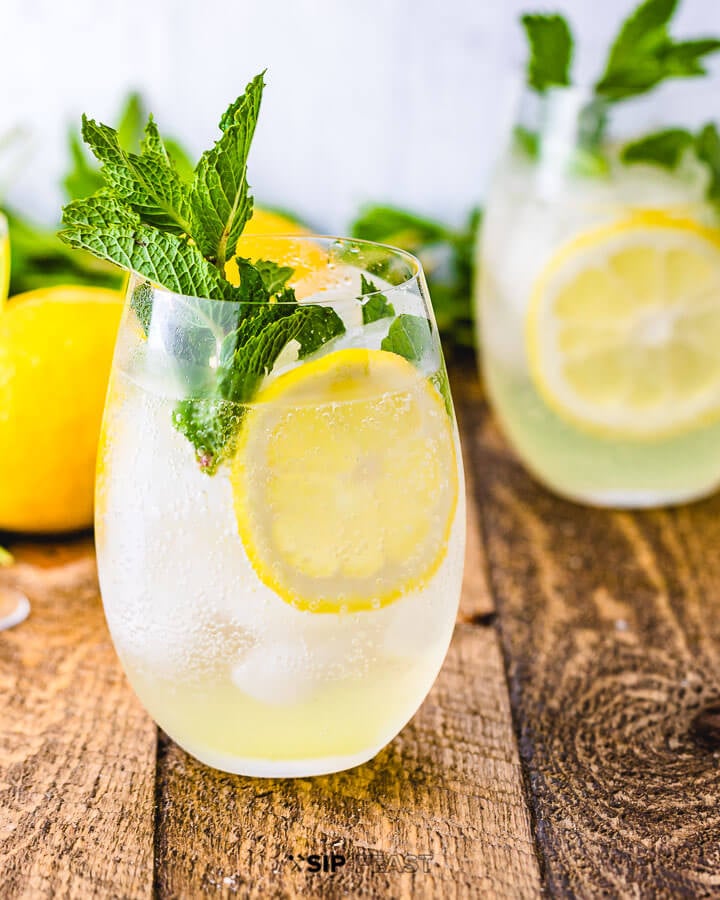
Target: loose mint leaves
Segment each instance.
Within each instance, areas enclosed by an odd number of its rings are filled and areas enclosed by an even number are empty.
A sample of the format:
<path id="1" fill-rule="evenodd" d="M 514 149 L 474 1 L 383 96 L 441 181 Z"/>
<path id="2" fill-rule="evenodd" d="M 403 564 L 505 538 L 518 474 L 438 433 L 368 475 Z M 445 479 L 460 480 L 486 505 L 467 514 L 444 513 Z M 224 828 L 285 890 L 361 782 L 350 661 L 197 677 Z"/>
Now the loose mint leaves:
<path id="1" fill-rule="evenodd" d="M 371 295 L 368 300 L 362 304 L 362 316 L 364 325 L 395 315 L 395 311 L 392 305 L 371 280 L 361 274 L 361 297 Z"/>
<path id="2" fill-rule="evenodd" d="M 618 101 L 648 91 L 667 78 L 703 76 L 707 73 L 702 61 L 704 57 L 720 50 L 720 39 L 708 38 L 678 42 L 668 33 L 668 26 L 678 7 L 678 0 L 645 0 L 624 23 L 611 49 L 604 73 L 596 85 L 596 92 L 611 101 Z"/>
<path id="3" fill-rule="evenodd" d="M 567 21 L 561 15 L 527 14 L 521 18 L 529 43 L 530 53 L 527 71 L 527 83 L 538 92 L 543 92 L 548 88 L 554 86 L 565 86 L 570 84 L 570 68 L 573 52 L 573 38 Z"/>

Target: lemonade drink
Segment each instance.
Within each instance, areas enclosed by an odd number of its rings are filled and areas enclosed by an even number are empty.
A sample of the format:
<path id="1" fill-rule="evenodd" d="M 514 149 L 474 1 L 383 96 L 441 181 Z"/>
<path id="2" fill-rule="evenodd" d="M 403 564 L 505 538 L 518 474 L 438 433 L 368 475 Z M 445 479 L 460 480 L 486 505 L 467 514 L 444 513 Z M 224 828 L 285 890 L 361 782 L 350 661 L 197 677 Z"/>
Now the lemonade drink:
<path id="1" fill-rule="evenodd" d="M 479 261 L 482 273 L 477 292 L 479 338 L 488 393 L 502 428 L 524 463 L 546 486 L 572 499 L 599 505 L 647 506 L 693 499 L 714 490 L 720 482 L 720 238 L 715 211 L 707 201 L 708 171 L 690 154 L 674 172 L 650 164 L 624 164 L 610 147 L 605 170 L 584 172 L 581 152 L 565 133 L 555 143 L 549 138 L 539 158 L 533 158 L 516 142 L 497 174 L 487 203 Z M 565 105 L 562 93 L 547 104 Z"/>
<path id="2" fill-rule="evenodd" d="M 435 328 L 416 362 L 382 348 L 393 322 L 428 320 L 420 272 L 394 271 L 396 284 L 371 276 L 394 314 L 365 323 L 360 269 L 330 261 L 322 278 L 307 253 L 293 265 L 314 293 L 303 302 L 333 308 L 345 324 L 344 333 L 301 361 L 296 344 L 287 346 L 251 403 L 235 405 L 231 415 L 240 425 L 233 451 L 210 477 L 175 423 L 179 403 L 187 401 L 190 370 L 185 354 L 188 300 L 156 290 L 149 336 L 144 340 L 131 306 L 120 334 L 101 444 L 97 496 L 97 544 L 103 600 L 113 639 L 131 683 L 156 721 L 183 747 L 204 762 L 227 771 L 263 776 L 307 775 L 340 770 L 369 759 L 405 725 L 430 689 L 447 650 L 457 610 L 464 550 L 465 514 L 460 449 Z M 192 315 L 206 321 L 220 302 L 191 299 Z M 393 259 L 407 269 L 406 257 Z"/>
<path id="3" fill-rule="evenodd" d="M 369 759 L 403 727 L 429 691 L 450 642 L 459 598 L 464 550 L 464 490 L 457 430 L 436 327 L 420 263 L 408 253 L 368 242 L 293 234 L 270 238 L 255 226 L 246 166 L 265 85 L 261 72 L 220 117 L 218 139 L 189 173 L 179 170 L 152 117 L 138 154 L 123 150 L 116 130 L 85 117 L 82 134 L 102 166 L 105 188 L 64 208 L 62 240 L 132 272 L 115 354 L 98 457 L 96 533 L 100 582 L 109 629 L 131 682 L 155 720 L 197 759 L 230 772 L 262 776 L 312 775 L 347 768 Z"/>

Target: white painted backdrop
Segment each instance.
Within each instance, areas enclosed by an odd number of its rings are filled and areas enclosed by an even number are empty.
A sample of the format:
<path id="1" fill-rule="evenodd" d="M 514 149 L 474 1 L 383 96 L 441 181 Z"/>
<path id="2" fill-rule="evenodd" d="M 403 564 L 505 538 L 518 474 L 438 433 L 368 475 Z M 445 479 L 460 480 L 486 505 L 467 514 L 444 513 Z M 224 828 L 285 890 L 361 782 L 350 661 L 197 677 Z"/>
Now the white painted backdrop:
<path id="1" fill-rule="evenodd" d="M 21 124 L 33 135 L 21 166 L 13 176 L 9 197 L 16 206 L 52 222 L 62 200 L 56 182 L 66 162 L 64 132 L 84 112 L 111 122 L 127 89 L 141 89 L 161 126 L 198 152 L 215 140 L 218 115 L 258 70 L 268 67 L 264 106 L 251 160 L 251 182 L 260 201 L 299 210 L 321 230 L 343 230 L 361 201 L 395 201 L 455 222 L 483 195 L 517 67 L 524 59 L 524 43 L 517 21 L 521 10 L 548 9 L 564 11 L 587 46 L 587 63 L 636 0 L 453 0 L 65 0 L 0 0 L 0 134 Z M 685 0 L 677 20 L 678 33 L 720 32 L 720 0 Z M 713 117 L 720 118 L 720 97 Z"/>

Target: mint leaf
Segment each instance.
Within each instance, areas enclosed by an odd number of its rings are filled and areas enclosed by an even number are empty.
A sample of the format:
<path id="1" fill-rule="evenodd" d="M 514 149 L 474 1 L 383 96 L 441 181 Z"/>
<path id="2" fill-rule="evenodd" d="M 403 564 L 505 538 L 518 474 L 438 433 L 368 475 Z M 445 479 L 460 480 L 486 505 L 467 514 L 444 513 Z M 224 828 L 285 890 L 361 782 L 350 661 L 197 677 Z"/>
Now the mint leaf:
<path id="1" fill-rule="evenodd" d="M 317 351 L 329 341 L 343 334 L 346 330 L 343 321 L 332 308 L 315 305 L 299 306 L 298 311 L 293 315 L 296 319 L 300 318 L 300 326 L 293 337 L 300 344 L 299 357 L 301 359 Z"/>
<path id="2" fill-rule="evenodd" d="M 452 420 L 453 416 L 453 404 L 450 389 L 449 381 L 444 362 L 439 369 L 431 375 L 429 379 L 443 399 L 446 411 Z"/>
<path id="3" fill-rule="evenodd" d="M 203 154 L 196 168 L 190 195 L 192 223 L 191 233 L 203 255 L 214 262 L 222 270 L 228 257 L 232 256 L 245 224 L 252 215 L 252 201 L 247 180 L 247 160 L 257 121 L 264 83 L 262 72 L 248 85 L 244 94 L 230 106 L 221 119 L 220 126 L 223 133 L 213 148 Z"/>
<path id="4" fill-rule="evenodd" d="M 361 274 L 361 296 L 372 295 L 361 307 L 362 311 L 363 324 L 366 325 L 378 320 L 395 315 L 395 310 L 384 294 L 379 293 L 376 285 L 363 274 Z"/>
<path id="5" fill-rule="evenodd" d="M 174 234 L 159 231 L 134 220 L 132 212 L 119 206 L 115 200 L 106 197 L 106 219 L 102 218 L 103 199 L 95 197 L 85 201 L 76 201 L 64 209 L 68 226 L 59 233 L 60 238 L 72 247 L 86 250 L 101 258 L 108 260 L 137 273 L 173 292 L 184 295 L 220 299 L 234 299 L 237 290 L 202 256 L 198 248 Z"/>
<path id="6" fill-rule="evenodd" d="M 473 209 L 464 225 L 457 229 L 429 219 L 411 211 L 383 205 L 363 207 L 357 220 L 353 223 L 351 232 L 355 237 L 398 246 L 418 256 L 422 261 L 428 282 L 439 329 L 442 336 L 446 353 L 473 349 L 475 341 L 473 317 L 471 307 L 472 286 L 475 275 L 475 251 L 481 216 L 480 209 Z"/>
<path id="7" fill-rule="evenodd" d="M 187 234 L 191 232 L 186 192 L 182 182 L 163 146 L 154 121 L 149 118 L 140 155 L 125 152 L 120 145 L 117 133 L 114 129 L 83 116 L 82 134 L 85 141 L 102 164 L 101 173 L 106 183 L 112 188 L 115 195 L 139 215 L 144 224 L 149 224 L 174 234 Z"/>
<path id="8" fill-rule="evenodd" d="M 217 399 L 182 400 L 176 407 L 173 416 L 173 425 L 192 442 L 202 471 L 213 475 L 220 463 L 232 453 L 237 429 L 244 413 L 242 404 L 251 402 L 263 379 L 272 369 L 279 355 L 291 339 L 299 342 L 299 358 L 316 351 L 331 339 L 345 332 L 344 324 L 335 311 L 328 307 L 297 304 L 287 300 L 260 307 L 241 322 L 240 328 L 224 337 L 218 359 Z"/>
<path id="9" fill-rule="evenodd" d="M 401 314 L 394 320 L 389 329 L 388 334 L 381 343 L 381 349 L 398 354 L 412 362 L 420 362 L 432 345 L 432 338 L 430 326 L 428 319 L 409 314 Z"/>
<path id="10" fill-rule="evenodd" d="M 720 134 L 715 124 L 709 122 L 701 131 L 695 140 L 695 151 L 699 159 L 707 165 L 711 176 L 707 192 L 707 197 L 711 202 L 720 203 Z"/>
<path id="11" fill-rule="evenodd" d="M 525 14 L 521 20 L 526 32 L 530 47 L 530 56 L 527 73 L 528 84 L 538 92 L 543 92 L 548 88 L 554 86 L 565 86 L 570 84 L 570 67 L 573 51 L 573 38 L 567 22 L 561 15 Z"/>
<path id="12" fill-rule="evenodd" d="M 255 316 L 242 323 L 236 334 L 227 338 L 220 355 L 221 375 L 219 381 L 220 392 L 225 399 L 240 403 L 249 402 L 263 377 L 269 373 L 283 349 L 293 339 L 300 344 L 299 357 L 302 358 L 317 350 L 331 339 L 345 332 L 345 326 L 333 308 L 316 305 L 295 305 L 286 301 L 267 305 Z M 231 357 L 227 350 L 234 345 L 234 349 Z"/>
<path id="13" fill-rule="evenodd" d="M 195 449 L 196 457 L 202 471 L 209 475 L 213 475 L 222 461 L 231 455 L 235 442 L 236 435 L 244 413 L 243 409 L 234 403 L 223 400 L 185 400 L 178 403 L 173 412 L 173 426 L 190 441 Z"/>
<path id="14" fill-rule="evenodd" d="M 441 224 L 409 211 L 389 206 L 380 205 L 365 207 L 352 226 L 352 235 L 366 240 L 384 243 L 390 242 L 408 249 L 416 249 L 419 245 L 439 242 L 447 239 L 451 233 L 449 229 Z"/>
<path id="15" fill-rule="evenodd" d="M 166 152 L 181 181 L 188 183 L 191 182 L 194 176 L 194 166 L 183 146 L 177 140 L 164 136 L 163 140 Z"/>
<path id="16" fill-rule="evenodd" d="M 692 77 L 706 74 L 702 58 L 720 49 L 720 40 L 709 38 L 679 42 L 674 40 L 668 33 L 668 26 L 677 9 L 678 0 L 645 0 L 624 23 L 611 49 L 604 73 L 595 86 L 596 92 L 615 102 L 648 91 L 667 78 L 678 77 Z"/>
<path id="17" fill-rule="evenodd" d="M 680 128 L 672 128 L 653 133 L 626 145 L 622 151 L 621 157 L 623 162 L 630 163 L 652 163 L 673 170 L 678 164 L 684 152 L 693 145 L 695 139 L 691 132 Z"/>
<path id="18" fill-rule="evenodd" d="M 295 270 L 287 266 L 281 266 L 273 261 L 260 259 L 253 262 L 254 268 L 259 272 L 265 287 L 269 295 L 274 295 L 281 291 L 285 287 Z"/>
<path id="19" fill-rule="evenodd" d="M 131 307 L 135 313 L 145 336 L 148 336 L 152 314 L 153 298 L 153 291 L 152 287 L 147 281 L 136 286 L 133 292 L 131 303 Z"/>
<path id="20" fill-rule="evenodd" d="M 120 145 L 124 150 L 134 152 L 138 150 L 143 131 L 143 122 L 147 119 L 142 98 L 138 92 L 131 92 L 126 98 L 120 116 L 117 127 L 118 138 Z"/>
<path id="21" fill-rule="evenodd" d="M 83 144 L 73 128 L 68 135 L 68 143 L 72 167 L 64 178 L 62 183 L 66 194 L 70 200 L 88 196 L 104 186 L 104 179 L 98 170 L 89 163 Z"/>

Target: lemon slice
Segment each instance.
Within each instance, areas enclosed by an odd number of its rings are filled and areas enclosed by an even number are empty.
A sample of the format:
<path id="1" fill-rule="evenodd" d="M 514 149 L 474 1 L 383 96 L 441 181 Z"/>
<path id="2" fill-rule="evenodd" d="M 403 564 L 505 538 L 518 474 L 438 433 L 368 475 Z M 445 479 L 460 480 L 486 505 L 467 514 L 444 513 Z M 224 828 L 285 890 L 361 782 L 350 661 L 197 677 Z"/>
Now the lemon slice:
<path id="1" fill-rule="evenodd" d="M 688 430 L 720 416 L 720 233 L 689 220 L 674 218 L 662 212 L 642 211 L 617 224 L 588 231 L 561 249 L 538 278 L 526 318 L 526 337 L 532 377 L 545 400 L 560 416 L 592 432 L 630 439 L 651 439 Z"/>
<path id="2" fill-rule="evenodd" d="M 260 392 L 243 423 L 230 477 L 239 532 L 251 562 L 261 580 L 286 601 L 303 610 L 326 613 L 375 609 L 428 582 L 444 558 L 457 499 L 458 483 L 453 429 L 442 398 L 425 376 L 403 357 L 381 350 L 347 349 L 333 352 L 278 377 Z"/>
<path id="3" fill-rule="evenodd" d="M 327 254 L 320 245 L 310 240 L 292 240 L 292 236 L 307 238 L 310 234 L 307 228 L 280 214 L 256 208 L 251 219 L 247 222 L 236 246 L 235 254 L 251 260 L 269 259 L 283 266 L 290 266 L 294 271 L 289 283 L 295 290 L 298 297 L 302 299 L 326 287 L 332 280 L 332 273 L 328 268 Z M 225 277 L 235 286 L 239 285 L 239 271 L 234 257 L 225 264 Z M 272 236 L 282 236 L 287 238 L 279 242 Z"/>

